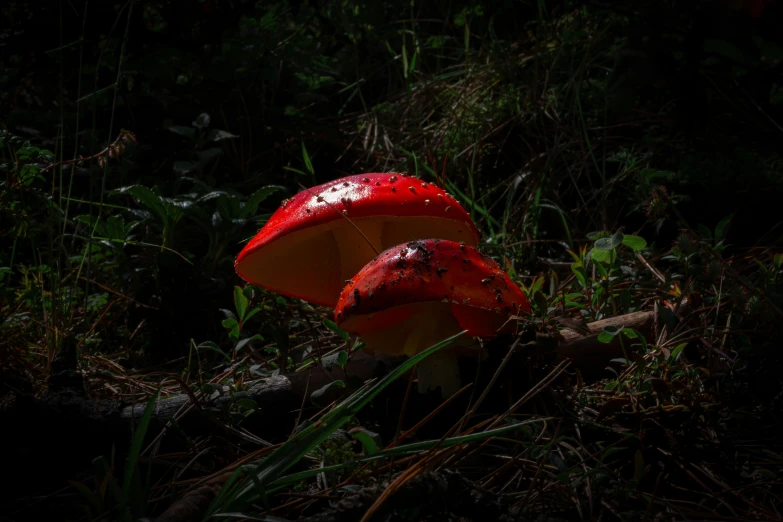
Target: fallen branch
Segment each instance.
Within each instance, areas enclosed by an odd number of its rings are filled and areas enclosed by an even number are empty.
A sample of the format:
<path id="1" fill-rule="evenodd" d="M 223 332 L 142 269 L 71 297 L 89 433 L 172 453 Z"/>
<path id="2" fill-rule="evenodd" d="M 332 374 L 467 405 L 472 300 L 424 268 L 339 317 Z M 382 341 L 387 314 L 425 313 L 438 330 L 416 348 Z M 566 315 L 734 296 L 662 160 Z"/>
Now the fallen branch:
<path id="1" fill-rule="evenodd" d="M 586 324 L 590 334 L 584 335 L 568 328 L 558 331 L 561 337 L 555 350 L 558 361 L 569 357 L 573 362 L 573 366 L 579 369 L 584 376 L 593 376 L 603 371 L 609 361 L 624 356 L 623 345 L 629 353 L 631 341 L 618 335 L 614 337 L 610 343 L 604 343 L 598 340 L 598 336 L 606 327 L 617 328 L 630 328 L 637 331 L 649 341 L 653 337 L 654 313 L 650 311 L 626 314 Z"/>
<path id="2" fill-rule="evenodd" d="M 234 401 L 240 399 L 249 399 L 254 401 L 261 410 L 267 407 L 279 408 L 281 404 L 299 407 L 307 389 L 311 392 L 320 388 L 335 380 L 342 379 L 347 375 L 357 377 L 363 381 L 377 375 L 382 375 L 398 364 L 400 358 L 382 357 L 371 357 L 361 352 L 355 355 L 346 365 L 344 374 L 342 370 L 326 371 L 316 367 L 310 372 L 298 372 L 266 378 L 250 384 L 245 390 L 231 393 L 229 387 L 223 386 L 206 397 L 202 398 L 196 406 L 196 411 L 219 411 L 227 407 Z M 191 395 L 183 394 L 161 399 L 156 404 L 152 419 L 169 419 L 192 404 Z M 146 405 L 142 403 L 124 407 L 120 414 L 120 418 L 127 421 L 140 418 Z M 332 388 L 323 395 L 322 401 L 331 401 L 339 392 L 339 388 Z"/>

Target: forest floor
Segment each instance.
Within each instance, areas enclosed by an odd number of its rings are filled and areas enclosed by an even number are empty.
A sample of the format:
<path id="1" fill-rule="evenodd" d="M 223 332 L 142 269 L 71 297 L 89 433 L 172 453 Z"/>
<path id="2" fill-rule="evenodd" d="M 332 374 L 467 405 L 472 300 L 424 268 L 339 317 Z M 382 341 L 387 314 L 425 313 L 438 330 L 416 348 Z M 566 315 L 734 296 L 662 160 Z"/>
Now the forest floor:
<path id="1" fill-rule="evenodd" d="M 18 44 L 2 61 L 0 80 L 2 172 L 0 247 L 0 415 L 3 467 L 9 480 L 0 489 L 0 520 L 157 521 L 236 520 L 285 521 L 608 521 L 783 520 L 783 245 L 779 207 L 783 192 L 779 138 L 783 117 L 781 8 L 774 3 L 760 15 L 705 1 L 683 8 L 644 1 L 635 9 L 590 1 L 489 8 L 465 2 L 322 6 L 283 0 L 264 6 L 140 2 L 56 11 L 51 6 L 9 1 L 4 39 L 35 30 L 41 39 L 27 52 Z M 333 311 L 245 283 L 232 266 L 240 250 L 288 196 L 352 172 L 403 172 L 451 192 L 470 213 L 482 235 L 478 248 L 499 263 L 530 300 L 531 313 L 513 317 L 514 332 L 481 341 L 484 357 L 461 360 L 463 389 L 447 399 L 417 392 L 415 366 L 449 340 L 412 359 L 367 355 L 360 340 L 337 327 Z"/>

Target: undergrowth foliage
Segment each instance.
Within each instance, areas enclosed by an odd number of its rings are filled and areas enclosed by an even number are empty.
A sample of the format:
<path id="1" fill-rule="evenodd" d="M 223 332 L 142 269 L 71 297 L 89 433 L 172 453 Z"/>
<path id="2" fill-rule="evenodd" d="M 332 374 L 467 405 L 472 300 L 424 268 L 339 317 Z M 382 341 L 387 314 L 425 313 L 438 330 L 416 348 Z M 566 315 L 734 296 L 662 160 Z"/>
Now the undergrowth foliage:
<path id="1" fill-rule="evenodd" d="M 783 318 L 783 249 L 778 206 L 783 194 L 779 139 L 783 117 L 781 5 L 746 2 L 502 2 L 492 6 L 466 1 L 401 2 L 220 2 L 34 3 L 11 0 L 2 6 L 0 83 L 0 402 L 5 410 L 47 396 L 48 380 L 57 357 L 72 352 L 87 398 L 149 404 L 124 456 L 85 454 L 82 469 L 58 469 L 51 455 L 19 468 L 21 478 L 2 511 L 24 519 L 58 509 L 74 520 L 131 520 L 159 514 L 204 480 L 224 476 L 203 516 L 239 511 L 250 516 L 308 517 L 331 501 L 376 485 L 398 493 L 422 478 L 459 473 L 481 498 L 517 520 L 561 520 L 597 517 L 636 520 L 736 517 L 780 519 L 780 325 Z M 517 336 L 486 343 L 489 359 L 469 366 L 476 383 L 447 404 L 409 397 L 412 359 L 369 384 L 351 372 L 364 344 L 335 326 L 329 311 L 240 282 L 232 268 L 237 253 L 286 197 L 343 173 L 402 170 L 442 186 L 461 201 L 483 233 L 482 250 L 497 260 L 529 296 L 534 312 L 516 320 Z M 590 375 L 552 353 L 565 329 L 587 336 L 590 323 L 631 314 L 650 314 L 651 329 L 617 324 L 595 333 L 600 342 L 620 348 Z M 330 376 L 326 385 L 308 391 L 297 407 L 273 417 L 246 394 L 259 380 L 316 372 Z M 194 431 L 184 410 L 168 421 L 162 435 L 151 435 L 154 398 L 186 393 L 205 404 L 216 397 L 231 396 L 230 406 L 210 417 L 215 431 Z M 424 506 L 397 506 L 391 493 L 365 510 L 424 519 L 439 516 Z M 35 30 L 32 45 L 5 44 Z M 49 499 L 69 480 L 62 504 Z M 39 483 L 39 469 L 47 469 L 51 483 Z"/>

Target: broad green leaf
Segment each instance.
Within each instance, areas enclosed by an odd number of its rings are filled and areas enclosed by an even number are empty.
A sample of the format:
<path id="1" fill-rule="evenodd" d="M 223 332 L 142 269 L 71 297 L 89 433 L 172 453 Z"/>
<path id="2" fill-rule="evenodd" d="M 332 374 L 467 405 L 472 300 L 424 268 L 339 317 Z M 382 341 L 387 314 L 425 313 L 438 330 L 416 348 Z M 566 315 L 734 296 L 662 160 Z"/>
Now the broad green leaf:
<path id="1" fill-rule="evenodd" d="M 680 355 L 687 345 L 687 343 L 681 343 L 672 350 L 669 359 L 669 361 L 673 361 L 671 362 L 677 361 Z"/>
<path id="2" fill-rule="evenodd" d="M 595 241 L 594 248 L 598 250 L 608 251 L 612 250 L 616 248 L 623 243 L 623 239 L 624 237 L 623 233 L 618 231 L 618 232 L 608 238 L 601 238 Z"/>
<path id="3" fill-rule="evenodd" d="M 645 248 L 647 244 L 644 238 L 639 236 L 631 235 L 624 235 L 622 240 L 622 244 L 630 248 L 636 252 L 638 252 Z"/>
<path id="4" fill-rule="evenodd" d="M 192 126 L 202 130 L 209 126 L 211 121 L 210 115 L 206 113 L 201 113 L 196 119 L 196 120 L 192 122 Z"/>
<path id="5" fill-rule="evenodd" d="M 364 428 L 357 428 L 350 431 L 351 436 L 352 436 L 361 443 L 364 450 L 364 455 L 373 455 L 378 453 L 381 443 L 379 434 L 368 430 Z"/>
<path id="6" fill-rule="evenodd" d="M 331 382 L 312 392 L 311 397 L 311 401 L 318 406 L 325 406 L 319 402 L 326 392 L 330 389 L 336 387 L 345 388 L 345 382 L 341 380 L 336 380 Z"/>
<path id="7" fill-rule="evenodd" d="M 603 343 L 608 343 L 612 341 L 614 337 L 622 331 L 620 328 L 613 326 L 606 326 L 598 336 L 598 340 Z"/>
<path id="8" fill-rule="evenodd" d="M 611 263 L 611 251 L 600 250 L 593 248 L 590 252 L 590 256 L 594 263 Z"/>
<path id="9" fill-rule="evenodd" d="M 176 161 L 173 165 L 173 169 L 175 173 L 182 174 L 186 174 L 196 170 L 198 168 L 198 164 L 194 162 L 188 161 Z"/>
<path id="10" fill-rule="evenodd" d="M 239 138 L 240 137 L 229 132 L 222 130 L 216 130 L 211 130 L 207 137 L 207 140 L 215 142 L 227 139 Z"/>
<path id="11" fill-rule="evenodd" d="M 134 185 L 114 190 L 111 194 L 129 194 L 138 202 L 150 209 L 159 217 L 165 226 L 169 224 L 170 219 L 162 198 L 151 189 L 142 185 Z"/>
<path id="12" fill-rule="evenodd" d="M 348 352 L 341 350 L 342 351 L 338 352 L 337 363 L 340 367 L 344 369 L 348 361 Z"/>
<path id="13" fill-rule="evenodd" d="M 223 155 L 223 150 L 220 148 L 211 148 L 199 152 L 198 155 L 201 166 L 216 158 Z"/>
<path id="14" fill-rule="evenodd" d="M 600 332 L 597 338 L 599 342 L 604 343 L 610 343 L 614 338 L 614 336 L 604 331 L 603 331 L 601 332 Z"/>
<path id="15" fill-rule="evenodd" d="M 245 397 L 234 400 L 234 404 L 236 407 L 248 410 L 251 409 L 256 409 L 258 405 L 255 400 Z"/>
<path id="16" fill-rule="evenodd" d="M 235 347 L 235 352 L 239 352 L 249 343 L 255 341 L 259 341 L 263 339 L 260 334 L 256 334 L 248 338 L 243 339 L 238 342 Z"/>
<path id="17" fill-rule="evenodd" d="M 252 317 L 256 314 L 261 311 L 261 307 L 254 307 L 253 309 L 248 312 L 245 316 L 243 320 L 243 325 Z"/>
<path id="18" fill-rule="evenodd" d="M 248 305 L 248 298 L 244 294 L 242 288 L 235 285 L 233 293 L 235 308 L 237 312 L 237 316 L 240 322 L 244 320 Z"/>
<path id="19" fill-rule="evenodd" d="M 269 197 L 271 195 L 284 187 L 276 186 L 265 186 L 260 189 L 251 195 L 244 204 L 240 212 L 240 217 L 245 218 L 250 217 L 256 213 L 259 204 Z"/>
<path id="20" fill-rule="evenodd" d="M 646 353 L 648 350 L 648 345 L 645 337 L 641 333 L 634 329 L 630 328 L 623 328 L 622 331 L 625 336 L 631 339 L 638 339 L 644 350 Z"/>

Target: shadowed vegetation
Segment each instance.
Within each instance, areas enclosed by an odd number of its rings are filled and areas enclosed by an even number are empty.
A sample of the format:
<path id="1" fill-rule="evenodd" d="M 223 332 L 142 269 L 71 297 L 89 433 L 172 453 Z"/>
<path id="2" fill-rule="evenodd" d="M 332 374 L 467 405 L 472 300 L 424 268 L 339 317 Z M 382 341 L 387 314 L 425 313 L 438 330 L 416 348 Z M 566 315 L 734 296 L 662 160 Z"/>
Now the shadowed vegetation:
<path id="1" fill-rule="evenodd" d="M 696 2 L 390 1 L 7 2 L 0 9 L 0 403 L 6 442 L 2 458 L 13 480 L 0 490 L 0 512 L 10 520 L 229 520 L 409 520 L 779 520 L 781 507 L 781 323 L 783 319 L 782 168 L 783 104 L 783 7 L 777 2 L 700 0 Z M 479 248 L 499 262 L 531 300 L 532 314 L 514 319 L 516 332 L 484 343 L 487 359 L 461 361 L 466 388 L 447 400 L 417 393 L 412 371 L 419 359 L 374 361 L 361 351 L 363 341 L 338 329 L 332 311 L 245 284 L 233 271 L 235 256 L 283 201 L 300 190 L 350 173 L 403 171 L 440 186 L 459 199 L 483 234 Z M 581 353 L 575 339 L 591 339 L 591 354 Z"/>

